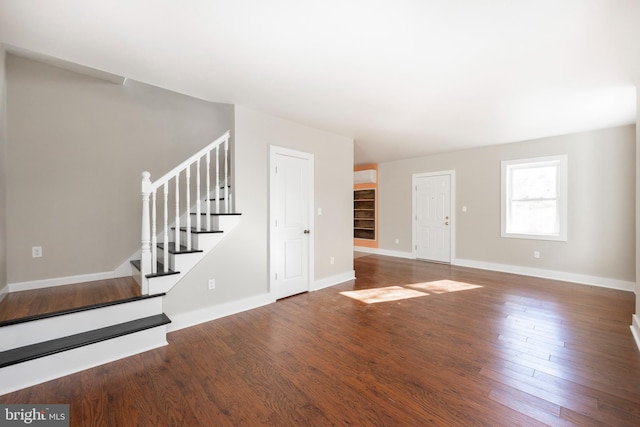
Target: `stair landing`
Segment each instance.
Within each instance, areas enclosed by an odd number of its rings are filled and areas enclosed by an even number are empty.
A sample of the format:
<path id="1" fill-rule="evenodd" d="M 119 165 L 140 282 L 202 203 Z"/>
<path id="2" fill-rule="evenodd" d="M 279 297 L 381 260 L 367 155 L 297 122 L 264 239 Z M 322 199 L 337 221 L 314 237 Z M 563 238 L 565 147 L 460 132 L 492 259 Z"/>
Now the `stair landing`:
<path id="1" fill-rule="evenodd" d="M 9 293 L 0 303 L 0 322 L 15 320 L 27 317 L 44 315 L 50 313 L 78 308 L 141 296 L 140 288 L 134 278 L 130 276 L 120 278 L 110 279 L 53 287 Z"/>

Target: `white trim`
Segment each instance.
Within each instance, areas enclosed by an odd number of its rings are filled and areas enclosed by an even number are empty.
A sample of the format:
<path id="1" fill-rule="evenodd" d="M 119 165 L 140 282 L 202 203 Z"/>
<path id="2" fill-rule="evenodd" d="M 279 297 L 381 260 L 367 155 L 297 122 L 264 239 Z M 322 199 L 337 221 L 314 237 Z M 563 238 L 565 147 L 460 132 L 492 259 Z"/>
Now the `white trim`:
<path id="1" fill-rule="evenodd" d="M 350 270 L 337 275 L 335 275 L 317 280 L 315 280 L 310 290 L 311 291 L 315 291 L 340 284 L 355 279 L 355 270 Z"/>
<path id="2" fill-rule="evenodd" d="M 463 259 L 458 258 L 452 261 L 451 265 L 516 274 L 569 282 L 634 292 L 636 284 L 635 282 L 609 278 L 558 271 L 533 268 L 528 267 Z M 415 259 L 411 253 L 404 252 L 354 246 L 354 251 L 408 259 Z M 640 325 L 637 330 L 640 337 Z"/>
<path id="3" fill-rule="evenodd" d="M 640 351 L 640 319 L 635 313 L 632 317 L 632 324 L 630 327 L 633 336 L 637 346 Z"/>
<path id="4" fill-rule="evenodd" d="M 512 160 L 506 160 L 501 162 L 501 237 L 506 238 L 532 239 L 537 240 L 564 241 L 568 241 L 568 155 L 564 154 L 560 155 L 550 156 Z M 559 229 L 558 234 L 537 234 L 533 233 L 527 234 L 507 232 L 507 213 L 510 199 L 507 195 L 510 191 L 509 171 L 514 167 L 524 168 L 531 167 L 537 167 L 542 165 L 551 166 L 556 166 L 557 193 L 556 197 L 558 213 Z"/>
<path id="5" fill-rule="evenodd" d="M 412 174 L 412 239 L 411 250 L 412 248 L 411 258 L 416 259 L 416 214 L 416 191 L 417 179 L 427 177 L 446 175 L 450 175 L 450 225 L 450 263 L 453 263 L 456 257 L 456 249 L 455 245 L 456 239 L 456 170 L 446 170 L 433 172 Z"/>
<path id="6" fill-rule="evenodd" d="M 165 324 L 156 327 L 110 339 L 92 344 L 57 353 L 47 356 L 0 368 L 0 395 L 8 393 L 108 363 L 167 345 Z"/>
<path id="7" fill-rule="evenodd" d="M 60 286 L 71 284 L 116 278 L 114 270 L 109 272 L 94 273 L 88 274 L 54 278 L 14 283 L 8 284 L 9 292 L 14 292 L 27 290 L 40 289 L 49 287 Z"/>
<path id="8" fill-rule="evenodd" d="M 42 279 L 38 280 L 21 282 L 11 283 L 5 288 L 7 292 L 13 292 L 38 289 L 59 286 L 102 280 L 131 276 L 133 272 L 129 259 L 136 259 L 135 254 L 131 258 L 126 260 L 114 270 L 105 272 L 93 273 L 62 277 Z M 0 301 L 2 292 L 0 289 Z M 139 251 L 136 253 L 139 255 Z"/>
<path id="9" fill-rule="evenodd" d="M 315 159 L 314 154 L 273 145 L 270 145 L 269 172 L 269 254 L 270 261 L 269 270 L 269 292 L 275 295 L 275 284 L 276 258 L 274 255 L 276 253 L 275 242 L 271 237 L 275 235 L 275 225 L 272 219 L 274 215 L 273 208 L 272 198 L 275 191 L 275 159 L 277 155 L 293 157 L 308 160 L 310 165 L 308 188 L 309 196 L 309 205 L 308 210 L 310 234 L 308 236 L 308 284 L 307 291 L 311 290 L 312 282 L 314 276 L 315 242 L 315 196 L 314 192 L 315 188 Z"/>
<path id="10" fill-rule="evenodd" d="M 8 295 L 9 291 L 9 287 L 8 285 L 0 289 L 0 302 Z"/>
<path id="11" fill-rule="evenodd" d="M 627 281 L 616 279 L 566 272 L 554 270 L 550 270 L 513 265 L 461 259 L 456 259 L 455 265 L 479 269 L 496 271 L 556 280 L 596 286 L 633 292 L 635 292 L 635 282 Z"/>
<path id="12" fill-rule="evenodd" d="M 375 254 L 384 256 L 388 256 L 400 258 L 411 259 L 415 260 L 413 253 L 409 252 L 398 251 L 376 248 L 362 247 L 358 246 L 354 246 L 353 250 L 359 252 Z"/>
<path id="13" fill-rule="evenodd" d="M 168 332 L 172 332 L 231 315 L 261 307 L 276 302 L 271 294 L 263 294 L 243 299 L 232 301 L 211 307 L 207 307 L 186 313 L 178 314 L 168 314 L 172 321 L 167 327 Z"/>

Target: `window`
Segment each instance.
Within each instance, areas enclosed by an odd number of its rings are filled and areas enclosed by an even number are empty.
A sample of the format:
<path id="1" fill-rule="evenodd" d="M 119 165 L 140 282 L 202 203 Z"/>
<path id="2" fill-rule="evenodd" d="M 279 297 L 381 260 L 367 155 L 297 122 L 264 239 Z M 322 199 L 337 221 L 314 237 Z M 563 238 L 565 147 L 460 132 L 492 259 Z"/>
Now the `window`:
<path id="1" fill-rule="evenodd" d="M 507 237 L 567 241 L 567 155 L 554 156 L 510 161 L 503 161 L 501 173 L 502 189 L 502 237 Z"/>

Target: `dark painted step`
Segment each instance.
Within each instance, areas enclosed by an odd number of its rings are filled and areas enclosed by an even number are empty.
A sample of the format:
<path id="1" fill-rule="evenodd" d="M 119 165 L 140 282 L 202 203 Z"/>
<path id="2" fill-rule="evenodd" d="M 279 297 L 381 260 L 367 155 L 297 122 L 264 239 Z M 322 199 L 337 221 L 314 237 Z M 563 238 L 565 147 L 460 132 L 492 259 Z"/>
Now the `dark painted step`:
<path id="1" fill-rule="evenodd" d="M 175 243 L 173 242 L 169 242 L 168 247 L 168 252 L 172 254 L 194 253 L 204 252 L 201 250 L 195 249 L 187 250 L 187 247 L 183 245 L 180 245 L 179 250 L 175 251 Z M 158 242 L 157 247 L 161 249 L 164 249 L 164 245 L 163 243 L 159 243 Z"/>
<path id="2" fill-rule="evenodd" d="M 203 230 L 198 230 L 194 227 L 191 228 L 191 233 L 194 234 L 198 234 L 217 233 L 223 233 L 223 230 L 209 230 L 211 231 Z M 187 228 L 185 227 L 181 227 L 180 230 L 182 232 L 186 232 Z M 172 230 L 175 230 L 175 227 L 172 227 Z"/>
<path id="3" fill-rule="evenodd" d="M 166 295 L 164 292 L 159 294 L 138 296 L 129 298 L 98 303 L 80 307 L 76 307 L 68 309 L 47 313 L 24 317 L 0 322 L 0 327 L 22 323 L 69 314 L 121 304 L 159 297 Z"/>
<path id="4" fill-rule="evenodd" d="M 239 216 L 243 214 L 241 213 L 236 213 L 232 212 L 228 213 L 212 212 L 211 215 L 212 216 Z M 201 215 L 207 215 L 207 213 L 205 212 L 201 212 Z M 191 215 L 196 215 L 196 213 L 192 212 L 191 211 Z"/>
<path id="5" fill-rule="evenodd" d="M 148 274 L 144 276 L 148 278 L 157 277 L 176 274 L 180 274 L 180 271 L 175 271 L 168 269 L 165 272 L 164 266 L 161 262 L 157 262 L 157 269 L 155 274 Z M 141 260 L 131 260 L 130 263 L 139 271 L 141 271 Z"/>
<path id="6" fill-rule="evenodd" d="M 0 368 L 28 361 L 73 349 L 93 344 L 107 340 L 157 327 L 171 323 L 171 321 L 164 313 L 140 319 L 65 337 L 22 347 L 2 352 L 0 352 Z"/>

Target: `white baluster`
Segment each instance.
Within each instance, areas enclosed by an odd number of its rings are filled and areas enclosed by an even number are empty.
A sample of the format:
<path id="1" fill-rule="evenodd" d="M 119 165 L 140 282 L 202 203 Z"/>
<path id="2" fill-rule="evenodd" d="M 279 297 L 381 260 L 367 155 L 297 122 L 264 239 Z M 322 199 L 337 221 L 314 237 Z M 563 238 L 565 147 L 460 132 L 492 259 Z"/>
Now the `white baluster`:
<path id="1" fill-rule="evenodd" d="M 180 207 L 179 188 L 180 172 L 178 172 L 175 177 L 175 229 L 174 242 L 175 248 L 179 248 L 180 242 Z M 169 265 L 165 265 L 165 269 L 168 269 Z M 169 260 L 165 260 L 165 264 L 166 262 Z"/>
<path id="2" fill-rule="evenodd" d="M 156 190 L 155 188 L 151 194 L 151 251 L 152 254 L 151 259 L 151 273 L 154 274 L 157 272 L 157 226 L 156 222 L 157 218 L 156 205 Z"/>
<path id="3" fill-rule="evenodd" d="M 202 223 L 202 201 L 206 202 L 206 230 L 212 231 L 212 209 L 217 213 L 232 212 L 234 195 L 229 186 L 230 181 L 229 176 L 230 161 L 229 150 L 229 134 L 228 132 L 168 172 L 154 183 L 150 182 L 150 172 L 144 172 L 142 176 L 142 196 L 143 202 L 141 240 L 141 271 L 143 275 L 143 293 L 148 293 L 148 283 L 144 276 L 157 271 L 158 255 L 157 251 L 158 241 L 157 206 L 158 189 L 164 185 L 163 218 L 164 223 L 163 234 L 164 260 L 165 268 L 168 269 L 169 253 L 169 236 L 170 216 L 168 206 L 169 200 L 169 188 L 171 179 L 175 179 L 175 231 L 174 238 L 176 249 L 179 250 L 181 241 L 180 196 L 180 174 L 185 171 L 186 186 L 187 222 L 187 247 L 191 249 L 191 182 L 191 167 L 196 161 L 197 182 L 195 192 L 197 196 L 196 219 L 195 230 L 202 231 L 205 227 Z M 206 155 L 206 194 L 202 192 L 201 160 Z M 215 193 L 211 188 L 212 182 L 211 158 L 213 149 L 215 149 L 215 180 Z M 221 158 L 220 147 L 223 143 L 224 158 Z M 211 206 L 212 197 L 215 197 L 215 206 Z M 221 206 L 220 201 L 224 199 L 225 203 Z"/>
<path id="4" fill-rule="evenodd" d="M 164 191 L 164 212 L 163 219 L 164 223 L 163 244 L 163 265 L 165 265 L 168 261 L 169 237 L 169 214 L 168 209 L 169 187 L 169 182 L 165 182 L 163 187 Z"/>
<path id="5" fill-rule="evenodd" d="M 152 190 L 152 184 L 150 180 L 150 173 L 146 171 L 142 173 L 142 182 L 141 186 L 142 194 L 142 219 L 141 242 L 141 274 L 143 283 L 146 283 L 145 275 L 150 274 L 151 270 L 150 231 L 149 204 L 149 197 Z M 148 292 L 147 286 L 143 285 L 143 293 Z"/>
<path id="6" fill-rule="evenodd" d="M 215 212 L 220 214 L 220 181 L 219 177 L 220 165 L 219 149 L 219 145 L 217 145 L 215 151 L 215 196 L 216 200 L 215 205 Z"/>
<path id="7" fill-rule="evenodd" d="M 210 157 L 210 152 L 207 152 L 206 157 L 207 177 L 206 181 L 207 205 L 207 215 L 206 222 L 207 228 L 206 226 L 207 231 L 211 231 L 211 203 L 210 196 L 211 198 L 210 183 L 210 165 L 211 161 Z"/>
<path id="8" fill-rule="evenodd" d="M 228 144 L 229 138 L 227 137 L 224 143 L 224 182 L 225 214 L 230 212 L 229 208 L 230 204 L 229 189 L 229 184 L 228 163 L 229 159 L 228 152 Z"/>
<path id="9" fill-rule="evenodd" d="M 202 231 L 201 224 L 201 202 L 202 198 L 201 191 L 201 173 L 200 169 L 201 159 L 199 158 L 196 164 L 196 176 L 197 174 L 196 181 L 196 231 Z"/>
<path id="10" fill-rule="evenodd" d="M 190 184 L 191 168 L 189 164 L 186 170 L 186 196 L 185 194 L 187 210 L 186 221 L 186 244 L 187 250 L 191 250 L 191 222 L 190 199 L 191 201 L 190 192 Z M 176 248 L 176 251 L 180 250 L 180 245 L 178 244 Z"/>

